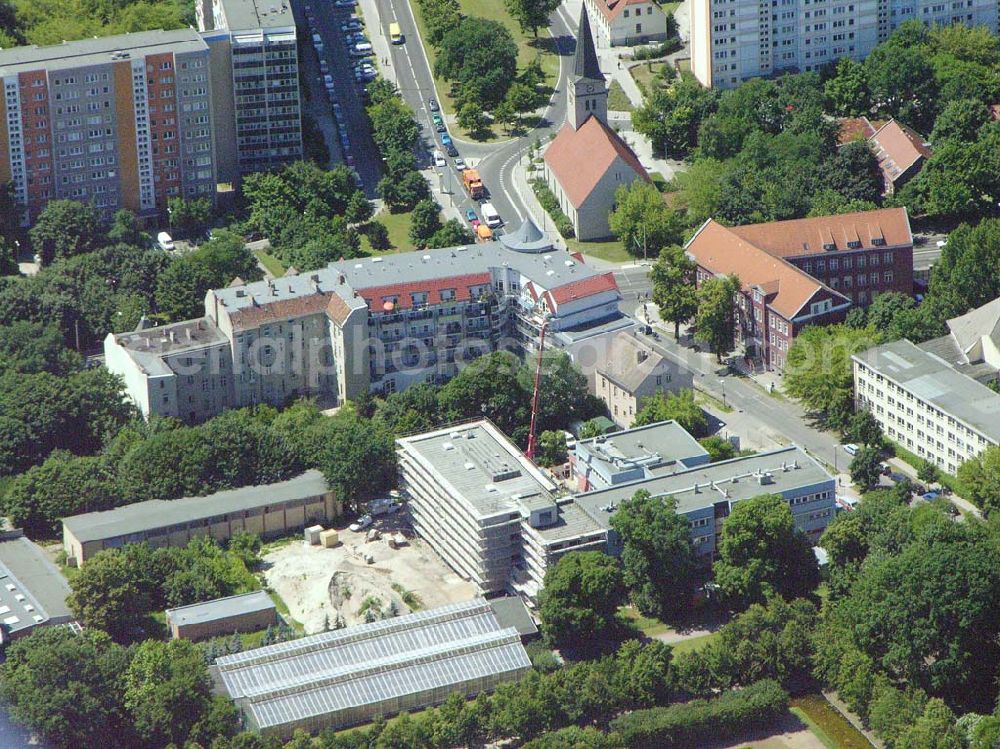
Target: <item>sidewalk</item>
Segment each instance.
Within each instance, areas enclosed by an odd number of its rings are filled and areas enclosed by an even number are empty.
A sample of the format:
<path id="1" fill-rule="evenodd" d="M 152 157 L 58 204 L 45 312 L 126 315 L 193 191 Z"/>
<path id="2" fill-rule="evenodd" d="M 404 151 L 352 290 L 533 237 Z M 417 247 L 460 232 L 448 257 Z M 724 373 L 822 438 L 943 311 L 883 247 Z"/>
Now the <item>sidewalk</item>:
<path id="1" fill-rule="evenodd" d="M 555 228 L 552 221 L 539 202 L 528 180 L 527 169 L 534 169 L 534 165 L 529 163 L 526 155 L 512 168 L 512 180 L 514 189 L 527 209 L 529 216 L 558 249 L 567 249 L 565 241 Z M 541 178 L 543 170 L 537 169 L 537 176 Z"/>

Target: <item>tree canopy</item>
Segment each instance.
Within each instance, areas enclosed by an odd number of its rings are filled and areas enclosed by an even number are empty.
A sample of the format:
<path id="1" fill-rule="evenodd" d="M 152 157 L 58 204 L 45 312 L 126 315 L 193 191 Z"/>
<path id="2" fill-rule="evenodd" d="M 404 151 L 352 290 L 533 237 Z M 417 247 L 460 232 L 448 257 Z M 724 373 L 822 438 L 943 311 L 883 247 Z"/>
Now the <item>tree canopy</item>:
<path id="1" fill-rule="evenodd" d="M 578 648 L 607 637 L 608 631 L 614 628 L 616 612 L 622 593 L 622 573 L 616 560 L 601 552 L 568 552 L 546 570 L 539 606 L 544 637 L 555 648 Z"/>

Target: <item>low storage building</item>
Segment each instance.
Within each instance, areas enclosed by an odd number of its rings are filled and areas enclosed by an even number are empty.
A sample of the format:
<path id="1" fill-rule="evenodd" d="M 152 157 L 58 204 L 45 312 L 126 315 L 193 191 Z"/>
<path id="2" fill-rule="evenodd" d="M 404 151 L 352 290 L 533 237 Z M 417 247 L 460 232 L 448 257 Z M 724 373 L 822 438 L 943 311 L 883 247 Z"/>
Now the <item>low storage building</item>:
<path id="1" fill-rule="evenodd" d="M 246 728 L 288 739 L 297 728 L 313 733 L 326 728 L 339 728 L 441 703 L 453 692 L 469 697 L 523 677 L 532 666 L 515 627 L 502 628 L 492 607 L 482 598 L 376 622 L 354 626 L 218 658 L 212 674 L 243 713 Z"/>
<path id="2" fill-rule="evenodd" d="M 68 582 L 41 548 L 22 535 L 21 529 L 0 533 L 0 643 L 30 634 L 39 626 L 71 623 L 74 617 L 65 602 L 71 592 Z"/>
<path id="3" fill-rule="evenodd" d="M 105 511 L 76 515 L 63 519 L 64 550 L 70 563 L 80 565 L 103 549 L 120 547 L 129 543 L 147 543 L 151 546 L 184 546 L 193 538 L 209 536 L 222 542 L 241 530 L 257 534 L 263 538 L 280 536 L 316 523 L 330 523 L 339 513 L 339 505 L 320 471 L 310 470 L 294 478 L 278 483 L 223 491 L 212 495 L 171 500 L 149 500 Z"/>
<path id="4" fill-rule="evenodd" d="M 264 591 L 257 591 L 166 610 L 166 621 L 174 639 L 196 640 L 237 633 L 260 631 L 278 623 L 277 609 L 269 596 Z"/>

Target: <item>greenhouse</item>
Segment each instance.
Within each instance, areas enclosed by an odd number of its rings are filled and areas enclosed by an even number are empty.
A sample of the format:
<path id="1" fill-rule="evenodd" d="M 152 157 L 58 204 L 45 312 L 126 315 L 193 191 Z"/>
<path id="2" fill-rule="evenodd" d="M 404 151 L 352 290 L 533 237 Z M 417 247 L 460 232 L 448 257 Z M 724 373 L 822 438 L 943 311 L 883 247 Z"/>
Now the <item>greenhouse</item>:
<path id="1" fill-rule="evenodd" d="M 219 658 L 216 663 L 220 683 L 243 712 L 246 727 L 287 739 L 298 728 L 311 732 L 366 722 L 379 715 L 388 717 L 405 710 L 414 710 L 443 702 L 453 692 L 469 697 L 521 677 L 530 669 L 530 660 L 515 629 L 501 627 L 490 605 L 482 598 L 440 608 L 316 635 Z"/>

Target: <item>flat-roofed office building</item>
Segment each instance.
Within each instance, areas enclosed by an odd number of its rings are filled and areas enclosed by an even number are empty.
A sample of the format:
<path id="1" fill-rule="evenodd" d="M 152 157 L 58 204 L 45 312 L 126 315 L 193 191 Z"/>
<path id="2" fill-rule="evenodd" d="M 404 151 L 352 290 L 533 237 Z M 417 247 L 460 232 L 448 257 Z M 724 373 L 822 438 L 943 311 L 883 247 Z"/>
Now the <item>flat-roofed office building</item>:
<path id="1" fill-rule="evenodd" d="M 165 610 L 166 622 L 173 638 L 195 640 L 232 634 L 238 632 L 253 632 L 263 630 L 279 622 L 276 606 L 265 591 L 254 591 Z"/>

